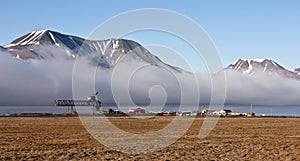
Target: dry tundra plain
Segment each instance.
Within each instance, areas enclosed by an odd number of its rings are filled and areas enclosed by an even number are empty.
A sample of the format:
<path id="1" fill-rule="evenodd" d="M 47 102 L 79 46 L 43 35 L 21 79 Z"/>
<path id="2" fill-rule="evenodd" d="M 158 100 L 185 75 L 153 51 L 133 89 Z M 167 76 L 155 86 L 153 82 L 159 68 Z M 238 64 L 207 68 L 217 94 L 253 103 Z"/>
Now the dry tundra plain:
<path id="1" fill-rule="evenodd" d="M 173 144 L 161 150 L 143 154 L 129 154 L 113 150 L 103 145 L 97 141 L 89 134 L 81 123 L 79 117 L 0 117 L 0 160 L 300 160 L 300 118 L 220 118 L 217 124 L 208 137 L 202 140 L 198 139 L 199 130 L 203 122 L 204 118 L 196 118 L 189 130 L 178 140 Z M 171 122 L 174 117 L 157 117 L 150 119 L 131 119 L 123 117 L 111 117 L 110 121 L 118 127 L 126 131 L 134 133 L 144 133 L 161 129 Z"/>

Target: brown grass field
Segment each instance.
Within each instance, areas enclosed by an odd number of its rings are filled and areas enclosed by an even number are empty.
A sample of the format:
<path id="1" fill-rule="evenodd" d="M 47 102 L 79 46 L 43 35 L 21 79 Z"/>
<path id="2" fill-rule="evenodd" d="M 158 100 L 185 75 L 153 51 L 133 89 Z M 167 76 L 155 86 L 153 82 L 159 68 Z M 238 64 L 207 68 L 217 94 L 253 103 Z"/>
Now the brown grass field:
<path id="1" fill-rule="evenodd" d="M 113 150 L 96 141 L 85 129 L 82 125 L 78 117 L 0 117 L 0 160 L 300 160 L 300 118 L 220 118 L 216 126 L 207 138 L 201 140 L 198 138 L 199 130 L 204 118 L 196 118 L 193 124 L 183 137 L 173 144 L 161 150 L 145 154 L 127 154 Z M 124 130 L 136 133 L 141 132 L 147 132 L 160 129 L 167 125 L 173 118 L 171 117 L 156 117 L 148 120 L 121 118 L 116 117 L 110 119 L 112 123 Z"/>

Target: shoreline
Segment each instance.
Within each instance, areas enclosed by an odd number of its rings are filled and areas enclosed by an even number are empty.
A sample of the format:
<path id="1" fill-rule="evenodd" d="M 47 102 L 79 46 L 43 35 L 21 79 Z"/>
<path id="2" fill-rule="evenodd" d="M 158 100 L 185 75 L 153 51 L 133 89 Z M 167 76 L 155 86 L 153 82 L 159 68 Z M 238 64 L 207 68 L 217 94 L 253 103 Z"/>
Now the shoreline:
<path id="1" fill-rule="evenodd" d="M 133 118 L 129 115 L 119 115 L 115 114 L 97 115 L 92 115 L 88 114 L 82 115 L 72 114 L 74 115 L 64 114 L 45 113 L 21 113 L 19 114 L 12 114 L 0 115 L 1 118 L 10 117 L 77 117 L 81 116 L 100 117 L 124 117 Z M 300 118 L 300 116 L 287 116 L 281 115 L 283 116 L 277 115 L 279 116 L 275 115 L 271 116 L 272 115 L 267 115 L 265 116 L 221 116 L 218 118 Z M 175 115 L 166 116 L 149 114 L 143 114 L 139 115 L 131 115 L 134 117 L 142 117 L 146 116 L 161 117 L 175 117 Z M 183 117 L 206 118 L 206 116 L 177 116 L 179 117 Z M 219 117 L 217 116 L 208 116 L 211 117 Z"/>

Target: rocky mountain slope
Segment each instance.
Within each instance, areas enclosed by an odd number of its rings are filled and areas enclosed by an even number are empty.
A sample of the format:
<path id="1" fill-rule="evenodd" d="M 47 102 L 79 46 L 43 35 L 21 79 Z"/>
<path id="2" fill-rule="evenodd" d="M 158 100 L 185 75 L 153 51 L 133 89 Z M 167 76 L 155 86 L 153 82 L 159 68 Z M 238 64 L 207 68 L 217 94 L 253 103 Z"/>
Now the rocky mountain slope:
<path id="1" fill-rule="evenodd" d="M 117 63 L 124 55 L 129 53 L 134 60 L 137 61 L 163 67 L 182 72 L 182 69 L 175 67 L 169 65 L 163 62 L 157 57 L 153 55 L 146 49 L 138 43 L 134 41 L 123 39 L 92 40 L 86 40 L 82 38 L 75 36 L 62 34 L 54 31 L 48 30 L 42 30 L 38 31 L 33 31 L 19 38 L 4 46 L 5 49 L 15 57 L 21 60 L 36 59 L 49 59 L 53 58 L 62 57 L 69 59 L 74 59 L 78 56 L 89 56 L 93 62 L 93 63 L 104 68 L 110 68 L 114 67 Z"/>
<path id="2" fill-rule="evenodd" d="M 235 62 L 224 69 L 228 71 L 233 71 L 240 72 L 244 74 L 248 74 L 252 75 L 260 73 L 264 73 L 272 75 L 273 74 L 279 75 L 283 77 L 300 79 L 300 77 L 297 73 L 297 72 L 286 69 L 274 61 L 269 59 L 240 59 Z"/>

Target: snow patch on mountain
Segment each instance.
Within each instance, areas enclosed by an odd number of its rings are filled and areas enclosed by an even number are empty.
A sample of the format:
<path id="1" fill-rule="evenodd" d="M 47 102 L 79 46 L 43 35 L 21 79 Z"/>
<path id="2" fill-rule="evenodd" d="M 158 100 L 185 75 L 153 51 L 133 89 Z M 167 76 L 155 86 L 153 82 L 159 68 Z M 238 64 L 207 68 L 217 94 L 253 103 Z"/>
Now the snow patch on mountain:
<path id="1" fill-rule="evenodd" d="M 271 75 L 275 74 L 284 77 L 300 79 L 300 77 L 294 72 L 287 69 L 286 69 L 274 61 L 270 59 L 239 59 L 232 64 L 228 66 L 225 70 L 230 71 L 239 72 L 245 74 L 252 75 L 260 73 L 265 73 Z"/>
<path id="2" fill-rule="evenodd" d="M 243 58 L 240 60 L 251 62 L 249 61 L 253 61 L 261 63 L 266 59 L 247 59 Z"/>
<path id="3" fill-rule="evenodd" d="M 78 37 L 70 35 L 65 35 L 54 31 L 48 30 L 42 30 L 38 31 L 33 31 L 13 41 L 4 47 L 14 56 L 21 60 L 38 59 L 51 59 L 59 57 L 69 59 L 74 59 L 78 56 L 85 56 L 90 58 L 93 64 L 97 65 L 104 68 L 113 68 L 120 60 L 126 54 L 130 54 L 132 58 L 136 61 L 167 68 L 181 72 L 184 71 L 179 68 L 168 65 L 163 62 L 157 57 L 153 55 L 146 49 L 141 45 L 134 41 L 123 39 L 92 40 L 88 40 Z"/>
<path id="4" fill-rule="evenodd" d="M 14 46 L 21 45 L 39 44 L 40 43 L 36 40 L 39 40 L 47 30 L 42 30 L 40 31 L 33 31 L 30 33 L 18 39 L 18 41 L 15 41 L 5 46 L 7 48 Z"/>

